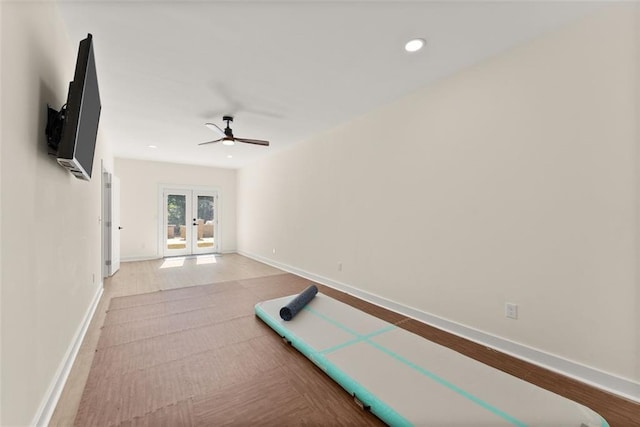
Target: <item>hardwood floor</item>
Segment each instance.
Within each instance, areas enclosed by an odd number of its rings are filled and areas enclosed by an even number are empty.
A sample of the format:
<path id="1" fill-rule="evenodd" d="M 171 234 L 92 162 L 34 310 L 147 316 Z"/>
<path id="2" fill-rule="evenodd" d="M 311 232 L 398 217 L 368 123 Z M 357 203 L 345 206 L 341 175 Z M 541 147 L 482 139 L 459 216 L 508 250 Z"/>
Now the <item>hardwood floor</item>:
<path id="1" fill-rule="evenodd" d="M 308 285 L 309 281 L 232 253 L 221 257 L 178 258 L 121 264 L 121 270 L 105 283 L 105 290 L 51 421 L 51 425 L 93 424 L 134 425 L 305 424 L 381 425 L 378 419 L 358 408 L 341 388 L 298 352 L 277 339 L 277 335 L 253 316 L 251 308 L 255 302 L 298 292 Z M 516 376 L 590 407 L 600 413 L 613 426 L 640 426 L 640 405 L 626 400 L 460 338 L 319 284 L 320 291 L 378 317 Z M 139 402 L 123 404 L 122 394 L 137 384 L 145 384 L 150 378 L 167 383 L 135 394 Z M 214 360 L 217 366 L 208 373 L 194 376 L 183 369 L 193 366 L 209 366 Z M 212 289 L 224 298 L 211 298 L 206 295 Z M 90 371 L 94 360 L 103 372 Z M 182 375 L 170 377 L 169 365 Z M 180 288 L 215 283 L 215 287 Z M 111 387 L 112 398 L 106 394 L 105 382 Z M 260 354 L 260 364 L 250 354 Z M 170 289 L 174 291 L 148 294 L 155 291 Z M 189 328 L 189 335 L 176 334 Z M 257 367 L 246 372 L 245 365 Z M 121 300 L 116 297 L 138 295 Z"/>
<path id="2" fill-rule="evenodd" d="M 66 426 L 73 425 L 97 347 L 101 331 L 104 324 L 107 309 L 113 298 L 123 296 L 143 294 L 157 291 L 199 285 L 280 274 L 282 271 L 236 254 L 226 254 L 222 256 L 179 257 L 167 259 L 122 263 L 119 271 L 112 277 L 105 280 L 103 294 L 79 351 L 51 420 L 50 426 Z"/>

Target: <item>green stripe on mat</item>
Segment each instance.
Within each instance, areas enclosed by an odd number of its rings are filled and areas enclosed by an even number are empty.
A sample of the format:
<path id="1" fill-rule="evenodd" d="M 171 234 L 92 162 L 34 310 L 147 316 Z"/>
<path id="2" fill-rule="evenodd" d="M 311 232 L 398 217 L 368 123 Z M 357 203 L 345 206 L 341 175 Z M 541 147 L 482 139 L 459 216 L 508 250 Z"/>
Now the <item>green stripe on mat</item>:
<path id="1" fill-rule="evenodd" d="M 326 321 L 348 333 L 353 335 L 359 338 L 362 337 L 358 333 L 350 329 L 342 324 L 319 312 L 313 309 L 307 305 L 303 309 Z"/>
<path id="2" fill-rule="evenodd" d="M 394 352 L 381 345 L 366 339 L 366 342 L 376 348 L 400 362 L 427 377 L 471 401 L 509 422 L 520 427 L 525 427 L 528 425 L 520 421 L 514 417 L 495 407 L 457 386 L 447 381 L 435 374 L 406 359 Z"/>
<path id="3" fill-rule="evenodd" d="M 324 354 L 341 349 L 354 344 L 361 342 L 368 344 L 423 375 L 432 380 L 485 409 L 502 418 L 508 422 L 519 427 L 526 427 L 527 424 L 488 403 L 459 387 L 451 383 L 431 372 L 419 366 L 381 345 L 369 340 L 370 336 L 374 336 L 395 328 L 394 326 L 380 330 L 366 336 L 361 335 L 335 320 L 315 310 L 308 306 L 303 309 L 335 326 L 355 336 L 357 338 L 335 346 L 323 351 Z"/>
<path id="4" fill-rule="evenodd" d="M 325 357 L 325 355 L 361 342 L 365 343 L 377 349 L 410 368 L 496 415 L 508 422 L 519 427 L 525 427 L 525 423 L 508 414 L 424 368 L 406 359 L 398 354 L 379 344 L 369 339 L 397 328 L 394 324 L 365 335 L 360 334 L 337 321 L 307 306 L 303 309 L 317 317 L 354 336 L 354 338 L 342 343 L 317 352 L 288 330 L 282 323 L 272 318 L 256 304 L 256 314 L 281 336 L 285 336 L 295 347 L 322 369 L 347 391 L 358 396 L 361 400 L 371 404 L 371 412 L 387 423 L 394 426 L 411 426 L 410 422 L 347 375 Z M 597 413 L 601 422 L 601 427 L 609 427 L 607 421 Z"/>
<path id="5" fill-rule="evenodd" d="M 357 337 L 351 340 L 345 342 L 341 344 L 336 345 L 324 350 L 320 351 L 323 354 L 327 354 L 337 350 L 341 349 L 358 342 L 363 342 L 370 338 L 374 337 L 389 331 L 396 329 L 396 325 L 391 325 L 381 329 L 365 335 L 361 335 L 357 334 Z"/>

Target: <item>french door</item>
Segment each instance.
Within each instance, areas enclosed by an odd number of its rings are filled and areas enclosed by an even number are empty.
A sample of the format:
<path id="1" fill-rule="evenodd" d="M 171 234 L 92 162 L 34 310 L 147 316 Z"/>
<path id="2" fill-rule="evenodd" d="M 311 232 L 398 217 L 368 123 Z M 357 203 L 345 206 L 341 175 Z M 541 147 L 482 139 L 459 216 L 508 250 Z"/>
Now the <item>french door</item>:
<path id="1" fill-rule="evenodd" d="M 218 251 L 217 213 L 218 197 L 216 191 L 180 189 L 172 189 L 168 188 L 163 191 L 164 218 L 163 237 L 165 242 L 163 256 L 171 256 L 213 253 Z"/>

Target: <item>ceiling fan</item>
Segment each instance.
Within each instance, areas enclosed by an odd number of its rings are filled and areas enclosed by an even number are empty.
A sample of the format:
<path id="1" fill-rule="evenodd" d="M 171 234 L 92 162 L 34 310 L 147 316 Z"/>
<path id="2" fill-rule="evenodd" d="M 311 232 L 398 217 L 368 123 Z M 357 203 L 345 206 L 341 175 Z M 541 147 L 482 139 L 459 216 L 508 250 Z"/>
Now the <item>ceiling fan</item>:
<path id="1" fill-rule="evenodd" d="M 224 130 L 215 124 L 211 123 L 206 123 L 205 126 L 217 133 L 219 133 L 222 137 L 219 139 L 198 144 L 199 145 L 203 145 L 221 142 L 225 145 L 234 145 L 235 141 L 252 144 L 264 146 L 269 146 L 269 141 L 256 139 L 240 138 L 234 137 L 233 132 L 229 125 L 230 122 L 233 122 L 233 116 L 224 116 L 222 120 L 227 122 L 226 128 Z"/>

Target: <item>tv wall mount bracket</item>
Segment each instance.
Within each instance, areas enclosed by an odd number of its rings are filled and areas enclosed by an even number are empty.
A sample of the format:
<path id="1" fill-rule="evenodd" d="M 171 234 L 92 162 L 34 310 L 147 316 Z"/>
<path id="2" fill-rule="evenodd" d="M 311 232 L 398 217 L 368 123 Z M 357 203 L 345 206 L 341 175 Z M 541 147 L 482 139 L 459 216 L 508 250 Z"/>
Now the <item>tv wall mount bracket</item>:
<path id="1" fill-rule="evenodd" d="M 59 111 L 47 105 L 47 123 L 45 131 L 47 139 L 47 143 L 49 150 L 49 154 L 54 156 L 57 155 L 59 145 L 66 116 L 66 104 L 64 104 Z"/>

